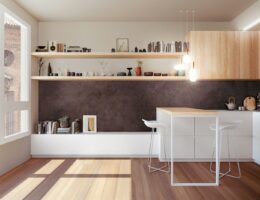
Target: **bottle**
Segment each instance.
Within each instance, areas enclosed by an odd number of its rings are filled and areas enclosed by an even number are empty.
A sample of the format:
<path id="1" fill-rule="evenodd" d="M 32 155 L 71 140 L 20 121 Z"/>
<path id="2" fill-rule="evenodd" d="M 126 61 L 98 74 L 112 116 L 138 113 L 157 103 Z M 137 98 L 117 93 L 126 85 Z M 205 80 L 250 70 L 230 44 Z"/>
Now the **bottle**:
<path id="1" fill-rule="evenodd" d="M 51 64 L 49 62 L 48 67 L 48 76 L 51 76 L 52 72 Z"/>
<path id="2" fill-rule="evenodd" d="M 257 96 L 257 103 L 256 101 L 257 105 L 257 110 L 260 111 L 260 91 Z"/>
<path id="3" fill-rule="evenodd" d="M 142 71 L 141 67 L 142 65 L 142 61 L 138 61 L 138 65 L 135 69 L 136 76 L 141 76 L 142 75 Z"/>

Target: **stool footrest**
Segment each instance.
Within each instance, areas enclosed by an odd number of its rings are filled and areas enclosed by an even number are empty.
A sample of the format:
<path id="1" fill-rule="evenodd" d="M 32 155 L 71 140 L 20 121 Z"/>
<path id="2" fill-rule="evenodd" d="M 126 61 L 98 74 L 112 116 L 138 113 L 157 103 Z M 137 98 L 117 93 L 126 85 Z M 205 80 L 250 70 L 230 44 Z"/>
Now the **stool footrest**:
<path id="1" fill-rule="evenodd" d="M 148 165 L 149 171 L 151 173 L 158 171 L 165 172 L 165 173 L 169 173 L 170 172 L 169 165 L 170 164 L 167 164 L 163 166 L 159 168 L 158 168 Z M 168 170 L 162 170 L 167 167 L 168 167 Z"/>

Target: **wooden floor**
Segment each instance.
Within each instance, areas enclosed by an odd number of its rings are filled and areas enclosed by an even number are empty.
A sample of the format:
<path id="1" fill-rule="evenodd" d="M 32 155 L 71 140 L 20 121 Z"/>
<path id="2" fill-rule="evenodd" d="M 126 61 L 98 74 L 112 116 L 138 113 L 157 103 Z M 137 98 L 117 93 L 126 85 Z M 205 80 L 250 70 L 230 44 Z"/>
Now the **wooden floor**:
<path id="1" fill-rule="evenodd" d="M 171 200 L 175 199 L 188 200 L 215 199 L 240 200 L 260 200 L 260 166 L 253 163 L 241 163 L 242 175 L 242 179 L 234 179 L 227 177 L 222 178 L 220 187 L 170 187 L 170 175 L 165 173 L 148 173 L 146 159 L 32 159 L 6 174 L 0 177 L 0 199 L 8 199 L 12 200 L 27 199 L 35 200 L 40 199 L 56 200 L 60 199 L 65 200 L 79 200 L 83 199 L 96 200 L 158 200 Z M 179 163 L 175 165 L 177 181 L 214 181 L 214 176 L 208 172 L 209 163 Z M 224 163 L 222 167 L 226 167 Z"/>

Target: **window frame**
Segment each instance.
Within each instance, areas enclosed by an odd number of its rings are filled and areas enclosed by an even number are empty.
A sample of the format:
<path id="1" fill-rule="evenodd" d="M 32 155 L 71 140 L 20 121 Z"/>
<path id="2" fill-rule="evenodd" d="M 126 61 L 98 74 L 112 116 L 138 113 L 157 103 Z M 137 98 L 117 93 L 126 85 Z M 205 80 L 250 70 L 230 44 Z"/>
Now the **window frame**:
<path id="1" fill-rule="evenodd" d="M 0 38 L 2 38 L 0 41 L 0 145 L 17 140 L 30 135 L 31 133 L 31 80 L 30 82 L 31 68 L 31 26 L 26 22 L 7 8 L 0 4 Z M 21 58 L 22 58 L 21 62 L 26 66 L 25 68 L 23 80 L 27 91 L 26 90 L 27 96 L 26 101 L 19 101 L 9 102 L 5 101 L 4 92 L 4 20 L 6 15 L 14 19 L 22 26 L 26 28 L 26 33 L 25 38 L 21 38 L 21 40 L 26 39 L 26 41 L 20 45 L 24 44 L 25 52 L 21 54 Z M 6 137 L 4 129 L 5 131 L 4 119 L 5 113 L 9 112 L 18 111 L 22 111 L 27 110 L 27 121 L 25 125 L 27 127 L 27 131 L 23 132 L 15 133 Z"/>

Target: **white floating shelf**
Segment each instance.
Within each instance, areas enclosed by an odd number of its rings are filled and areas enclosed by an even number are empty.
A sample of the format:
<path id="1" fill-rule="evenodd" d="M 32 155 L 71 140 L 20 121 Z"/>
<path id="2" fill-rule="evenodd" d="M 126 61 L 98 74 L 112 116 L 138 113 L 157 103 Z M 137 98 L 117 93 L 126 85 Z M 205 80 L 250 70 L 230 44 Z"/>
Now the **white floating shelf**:
<path id="1" fill-rule="evenodd" d="M 149 52 L 145 53 L 125 52 L 106 53 L 102 52 L 86 52 L 88 53 L 82 52 L 36 52 L 32 52 L 31 56 L 41 58 L 76 58 L 109 58 L 107 59 L 118 58 L 130 59 L 139 58 L 148 58 L 152 59 L 154 58 L 161 59 L 182 58 L 180 57 L 184 54 L 183 52 L 173 53 L 159 53 Z"/>
<path id="2" fill-rule="evenodd" d="M 45 81 L 171 81 L 184 80 L 188 80 L 188 78 L 184 76 L 77 76 L 79 77 L 75 76 L 32 76 L 31 78 L 32 80 Z"/>

